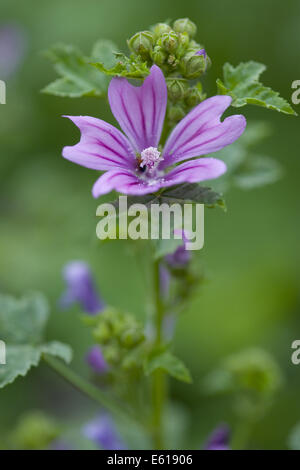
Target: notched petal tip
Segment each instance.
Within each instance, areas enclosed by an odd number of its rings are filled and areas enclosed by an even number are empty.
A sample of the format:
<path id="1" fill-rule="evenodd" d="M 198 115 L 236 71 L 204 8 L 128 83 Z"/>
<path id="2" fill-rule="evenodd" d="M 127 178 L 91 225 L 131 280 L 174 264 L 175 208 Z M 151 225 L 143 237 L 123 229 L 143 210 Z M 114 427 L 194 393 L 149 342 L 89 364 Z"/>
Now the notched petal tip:
<path id="1" fill-rule="evenodd" d="M 220 106 L 223 110 L 222 114 L 231 104 L 232 102 L 232 97 L 229 95 L 216 95 L 206 99 L 205 102 L 210 102 L 215 104 L 216 105 Z"/>

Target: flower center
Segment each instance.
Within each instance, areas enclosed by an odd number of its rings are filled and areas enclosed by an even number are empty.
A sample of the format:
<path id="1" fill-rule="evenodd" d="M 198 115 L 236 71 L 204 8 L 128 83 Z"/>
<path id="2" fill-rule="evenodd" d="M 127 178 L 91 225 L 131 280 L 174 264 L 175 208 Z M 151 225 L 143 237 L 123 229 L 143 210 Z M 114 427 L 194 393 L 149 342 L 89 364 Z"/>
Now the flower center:
<path id="1" fill-rule="evenodd" d="M 157 148 L 153 147 L 148 147 L 141 152 L 140 162 L 139 165 L 142 170 L 148 170 L 149 172 L 153 172 L 157 167 L 159 163 L 159 162 L 163 160 L 163 157 L 161 157 L 161 152 L 159 152 Z"/>

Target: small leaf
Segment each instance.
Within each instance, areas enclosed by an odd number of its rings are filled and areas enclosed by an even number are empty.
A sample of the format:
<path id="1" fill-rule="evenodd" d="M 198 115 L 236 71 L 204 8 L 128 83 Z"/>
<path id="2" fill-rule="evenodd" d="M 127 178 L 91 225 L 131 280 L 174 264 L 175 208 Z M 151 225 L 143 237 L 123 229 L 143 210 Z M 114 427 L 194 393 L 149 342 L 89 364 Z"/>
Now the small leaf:
<path id="1" fill-rule="evenodd" d="M 230 95 L 233 99 L 232 106 L 236 107 L 240 107 L 248 104 L 252 104 L 285 113 L 286 114 L 297 115 L 288 102 L 279 95 L 279 93 L 266 86 L 259 82 L 260 74 L 265 71 L 266 67 L 262 64 L 252 61 L 245 63 L 241 63 L 236 67 L 235 67 L 228 63 L 224 64 L 223 71 L 224 78 L 223 82 L 219 79 L 217 80 L 218 92 L 223 95 Z"/>
<path id="2" fill-rule="evenodd" d="M 38 365 L 43 353 L 59 357 L 66 362 L 70 362 L 72 357 L 72 351 L 70 347 L 56 341 L 44 344 L 43 341 L 46 326 L 49 314 L 49 309 L 48 304 L 44 296 L 40 294 L 31 294 L 20 299 L 16 299 L 6 295 L 0 295 L 0 324 L 1 340 L 4 340 L 6 344 L 6 359 L 5 364 L 0 365 L 0 388 L 12 382 L 19 376 L 25 376 L 32 367 Z"/>
<path id="3" fill-rule="evenodd" d="M 72 348 L 68 345 L 57 341 L 52 341 L 41 346 L 40 349 L 41 353 L 46 354 L 53 356 L 58 357 L 68 364 L 71 362 L 73 354 Z"/>
<path id="4" fill-rule="evenodd" d="M 1 388 L 11 383 L 19 376 L 25 376 L 32 367 L 38 365 L 40 358 L 40 349 L 33 346 L 27 345 L 15 345 L 13 346 L 7 346 L 6 351 L 6 365 L 0 365 L 0 388 Z"/>
<path id="5" fill-rule="evenodd" d="M 77 98 L 90 94 L 90 86 L 85 86 L 81 84 L 77 83 L 66 78 L 59 78 L 45 87 L 42 91 L 47 94 L 63 97 Z"/>
<path id="6" fill-rule="evenodd" d="M 163 202 L 166 202 L 168 199 L 174 203 L 176 199 L 176 201 L 180 203 L 185 203 L 189 202 L 194 203 L 201 203 L 210 206 L 214 206 L 218 205 L 223 208 L 225 205 L 224 200 L 221 194 L 216 192 L 209 188 L 201 186 L 195 183 L 185 183 L 177 187 L 164 191 L 162 195 Z"/>
<path id="7" fill-rule="evenodd" d="M 143 79 L 148 75 L 150 71 L 147 63 L 142 61 L 141 58 L 133 54 L 129 57 L 121 53 L 117 53 L 119 54 L 115 54 L 118 62 L 112 67 L 108 67 L 103 61 L 93 62 L 92 65 L 105 74 L 111 76 L 116 76 L 130 78 Z"/>
<path id="8" fill-rule="evenodd" d="M 111 41 L 109 40 L 101 39 L 97 41 L 93 47 L 91 55 L 91 60 L 94 61 L 101 60 L 101 61 L 105 66 L 109 68 L 114 66 L 116 61 L 115 56 L 118 49 L 116 45 Z"/>
<path id="9" fill-rule="evenodd" d="M 155 370 L 162 370 L 166 372 L 173 377 L 180 381 L 188 383 L 192 383 L 192 378 L 189 371 L 181 360 L 168 351 L 162 351 L 151 356 L 147 360 L 144 365 L 145 374 L 148 375 L 152 374 Z"/>
<path id="10" fill-rule="evenodd" d="M 0 366 L 0 389 L 11 383 L 19 376 L 25 376 L 32 367 L 37 367 L 41 359 L 42 354 L 46 354 L 58 357 L 68 363 L 72 360 L 72 351 L 70 346 L 57 342 L 52 342 L 40 346 L 36 346 L 25 344 L 19 345 L 8 345 L 6 349 L 6 364 Z"/>
<path id="11" fill-rule="evenodd" d="M 61 78 L 46 86 L 42 91 L 49 94 L 66 97 L 77 97 L 88 96 L 105 97 L 109 81 L 108 77 L 104 74 L 99 73 L 91 66 L 90 62 L 101 57 L 105 64 L 112 66 L 114 62 L 114 52 L 117 48 L 111 41 L 98 41 L 94 47 L 90 58 L 83 55 L 80 50 L 72 46 L 59 44 L 51 48 L 47 53 L 48 58 L 54 63 L 54 67 Z"/>
<path id="12" fill-rule="evenodd" d="M 39 343 L 43 338 L 44 332 L 49 314 L 49 309 L 48 304 L 44 296 L 40 294 L 31 294 L 31 295 L 18 299 L 9 296 L 3 295 L 0 296 L 0 325 L 1 339 L 8 343 L 18 344 L 23 343 L 28 343 L 32 344 Z"/>

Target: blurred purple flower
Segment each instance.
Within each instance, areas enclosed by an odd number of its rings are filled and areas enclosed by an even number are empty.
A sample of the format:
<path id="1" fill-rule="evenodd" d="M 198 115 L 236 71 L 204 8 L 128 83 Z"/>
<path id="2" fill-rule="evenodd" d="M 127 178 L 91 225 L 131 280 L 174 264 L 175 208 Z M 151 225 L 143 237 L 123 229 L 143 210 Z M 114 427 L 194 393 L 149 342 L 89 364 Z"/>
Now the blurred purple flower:
<path id="1" fill-rule="evenodd" d="M 126 449 L 112 419 L 109 415 L 101 415 L 89 423 L 84 427 L 83 432 L 84 436 L 92 441 L 103 450 L 121 450 Z"/>
<path id="2" fill-rule="evenodd" d="M 95 373 L 100 374 L 106 373 L 108 371 L 109 367 L 104 358 L 101 349 L 98 345 L 95 345 L 90 348 L 86 357 L 86 360 L 88 364 Z"/>
<path id="3" fill-rule="evenodd" d="M 61 298 L 59 303 L 61 308 L 66 309 L 70 307 L 74 303 L 78 302 L 86 313 L 93 314 L 97 314 L 106 306 L 99 296 L 96 290 L 92 274 L 88 264 L 82 261 L 71 261 L 63 267 L 63 277 L 66 283 L 66 289 Z"/>
<path id="4" fill-rule="evenodd" d="M 2 24 L 0 27 L 0 79 L 5 80 L 9 78 L 14 75 L 21 63 L 23 59 L 25 53 L 26 45 L 26 37 L 21 27 L 15 24 Z"/>
<path id="5" fill-rule="evenodd" d="M 205 449 L 206 450 L 229 450 L 230 428 L 226 425 L 221 425 L 213 431 L 206 444 Z"/>
<path id="6" fill-rule="evenodd" d="M 215 96 L 203 101 L 192 110 L 178 123 L 169 136 L 162 152 L 158 148 L 166 111 L 167 99 L 167 88 L 164 76 L 159 67 L 152 65 L 149 75 L 139 87 L 133 86 L 124 78 L 113 78 L 109 84 L 108 97 L 112 112 L 127 137 L 113 126 L 101 120 L 87 116 L 66 116 L 81 130 L 81 139 L 77 145 L 64 147 L 62 157 L 85 167 L 105 172 L 95 183 L 92 191 L 94 198 L 114 190 L 124 194 L 141 195 L 155 192 L 162 188 L 186 182 L 192 183 L 217 178 L 226 171 L 226 163 L 214 158 L 192 158 L 215 152 L 232 143 L 240 137 L 246 126 L 246 121 L 243 115 L 228 116 L 221 123 L 220 118 L 231 103 L 232 97 L 223 95 Z"/>
<path id="7" fill-rule="evenodd" d="M 177 229 L 175 231 L 174 229 L 174 234 L 178 235 L 182 237 L 182 245 L 178 246 L 174 252 L 165 256 L 165 260 L 167 264 L 171 267 L 178 268 L 185 267 L 189 262 L 191 258 L 191 251 L 186 249 L 186 245 L 189 240 L 187 232 Z"/>

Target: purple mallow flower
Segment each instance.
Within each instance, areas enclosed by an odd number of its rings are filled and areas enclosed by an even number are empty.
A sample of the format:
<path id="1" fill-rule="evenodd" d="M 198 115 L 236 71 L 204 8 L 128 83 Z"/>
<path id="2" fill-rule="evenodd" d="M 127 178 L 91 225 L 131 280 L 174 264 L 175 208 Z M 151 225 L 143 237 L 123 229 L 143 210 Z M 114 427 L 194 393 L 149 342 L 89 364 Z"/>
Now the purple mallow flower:
<path id="1" fill-rule="evenodd" d="M 191 258 L 191 251 L 187 250 L 186 247 L 187 242 L 189 241 L 188 234 L 186 231 L 176 229 L 175 231 L 174 229 L 174 234 L 181 236 L 183 241 L 181 245 L 177 247 L 174 253 L 169 254 L 165 256 L 165 260 L 167 264 L 171 267 L 178 268 L 185 267 L 189 262 Z"/>
<path id="2" fill-rule="evenodd" d="M 215 152 L 232 143 L 240 137 L 246 127 L 246 120 L 241 114 L 228 117 L 221 122 L 220 118 L 232 101 L 230 96 L 214 96 L 200 103 L 181 120 L 170 134 L 162 150 L 159 145 L 167 104 L 167 88 L 164 76 L 160 68 L 155 65 L 151 67 L 149 75 L 139 87 L 132 86 L 125 78 L 113 78 L 109 84 L 108 97 L 112 112 L 127 137 L 113 126 L 101 120 L 87 116 L 68 116 L 81 131 L 81 138 L 79 143 L 73 146 L 64 147 L 63 154 L 65 158 L 85 167 L 105 172 L 95 183 L 92 192 L 94 197 L 116 190 L 123 194 L 141 195 L 155 192 L 162 188 L 186 182 L 192 183 L 219 177 L 226 171 L 226 165 L 220 160 L 213 158 L 192 158 Z"/>
<path id="3" fill-rule="evenodd" d="M 64 309 L 69 308 L 74 303 L 78 302 L 86 313 L 93 314 L 97 314 L 106 306 L 97 293 L 92 274 L 88 264 L 82 261 L 72 261 L 65 265 L 63 269 L 63 276 L 66 283 L 66 289 L 60 300 L 60 306 Z"/>
<path id="4" fill-rule="evenodd" d="M 124 444 L 118 432 L 112 419 L 109 415 L 101 415 L 89 423 L 84 427 L 83 432 L 84 436 L 92 441 L 103 450 L 121 450 L 125 449 Z"/>
<path id="5" fill-rule="evenodd" d="M 206 443 L 205 450 L 229 450 L 230 428 L 226 425 L 221 425 L 213 431 L 213 432 Z"/>
<path id="6" fill-rule="evenodd" d="M 86 360 L 88 364 L 95 373 L 100 374 L 106 373 L 108 371 L 109 367 L 104 358 L 100 347 L 96 345 L 93 345 L 89 350 L 86 357 Z"/>

